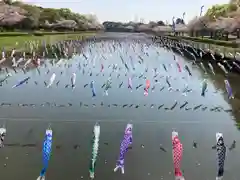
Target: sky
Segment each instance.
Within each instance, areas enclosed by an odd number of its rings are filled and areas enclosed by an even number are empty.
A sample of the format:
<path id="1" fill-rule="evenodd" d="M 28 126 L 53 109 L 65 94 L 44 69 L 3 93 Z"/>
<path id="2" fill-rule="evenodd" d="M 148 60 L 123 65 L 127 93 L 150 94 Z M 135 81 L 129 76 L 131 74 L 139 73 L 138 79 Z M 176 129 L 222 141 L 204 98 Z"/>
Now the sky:
<path id="1" fill-rule="evenodd" d="M 120 1 L 112 0 L 22 0 L 25 2 L 51 8 L 68 8 L 75 12 L 86 14 L 95 14 L 100 22 L 109 21 L 118 21 L 123 22 L 134 21 L 138 21 L 142 18 L 146 23 L 150 21 L 157 21 L 159 20 L 171 22 L 173 17 L 181 17 L 184 12 L 186 13 L 184 20 L 187 22 L 200 14 L 200 8 L 204 4 L 203 13 L 207 11 L 208 8 L 215 4 L 221 4 L 228 3 L 230 0 L 118 0 Z"/>

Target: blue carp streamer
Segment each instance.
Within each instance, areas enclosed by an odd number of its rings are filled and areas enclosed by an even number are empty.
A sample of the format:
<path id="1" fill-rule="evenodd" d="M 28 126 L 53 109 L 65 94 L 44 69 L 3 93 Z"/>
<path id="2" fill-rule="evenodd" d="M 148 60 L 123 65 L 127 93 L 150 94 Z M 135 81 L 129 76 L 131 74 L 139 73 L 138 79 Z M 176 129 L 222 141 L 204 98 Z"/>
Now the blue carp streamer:
<path id="1" fill-rule="evenodd" d="M 125 130 L 123 141 L 121 143 L 120 148 L 120 152 L 119 159 L 117 161 L 116 166 L 114 170 L 115 173 L 120 167 L 122 174 L 124 174 L 124 160 L 125 154 L 128 150 L 129 146 L 131 145 L 133 141 L 132 136 L 132 131 L 133 125 L 131 124 L 127 124 L 127 126 Z"/>
<path id="2" fill-rule="evenodd" d="M 96 163 L 98 152 L 99 146 L 100 130 L 100 126 L 97 122 L 94 127 L 93 135 L 93 139 L 92 142 L 93 143 L 92 148 L 92 157 L 90 163 L 89 171 L 90 175 L 90 178 L 93 179 L 95 175 L 95 169 Z"/>
<path id="3" fill-rule="evenodd" d="M 12 86 L 12 88 L 14 88 L 18 87 L 27 82 L 30 78 L 31 77 L 28 77 L 24 79 L 16 84 L 17 85 Z"/>
<path id="4" fill-rule="evenodd" d="M 42 153 L 43 157 L 43 168 L 40 173 L 40 176 L 36 179 L 39 180 L 45 180 L 45 174 L 47 170 L 48 166 L 48 163 L 50 158 L 52 147 L 52 135 L 53 133 L 51 129 L 49 127 L 46 131 L 44 140 L 43 145 Z"/>
<path id="5" fill-rule="evenodd" d="M 221 180 L 223 178 L 224 170 L 224 165 L 226 154 L 226 147 L 224 143 L 223 134 L 221 133 L 216 133 L 216 139 L 217 143 L 216 147 L 217 153 L 217 161 L 218 167 L 216 180 Z"/>

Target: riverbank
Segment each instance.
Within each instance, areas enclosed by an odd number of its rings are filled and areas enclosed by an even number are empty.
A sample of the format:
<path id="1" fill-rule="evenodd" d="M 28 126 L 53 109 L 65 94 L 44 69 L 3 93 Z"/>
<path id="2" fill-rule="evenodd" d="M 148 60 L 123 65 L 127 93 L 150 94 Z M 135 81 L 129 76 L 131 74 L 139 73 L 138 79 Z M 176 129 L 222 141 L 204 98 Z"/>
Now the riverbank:
<path id="1" fill-rule="evenodd" d="M 238 43 L 231 41 L 225 41 L 215 40 L 207 38 L 194 37 L 184 36 L 174 36 L 168 35 L 166 37 L 172 40 L 181 41 L 185 42 L 190 45 L 197 49 L 202 49 L 206 51 L 212 50 L 211 51 L 219 54 L 222 53 L 227 57 L 230 58 L 232 57 L 228 54 L 230 53 L 234 55 L 238 52 L 240 52 L 240 48 Z"/>
<path id="2" fill-rule="evenodd" d="M 51 44 L 58 41 L 65 40 L 73 40 L 86 38 L 94 35 L 98 32 L 91 31 L 87 31 L 85 32 L 36 32 L 32 33 L 24 32 L 14 32 L 0 33 L 0 46 L 1 50 L 4 49 L 4 51 L 12 51 L 12 49 L 16 49 L 17 52 L 21 52 L 25 51 L 26 53 L 30 51 L 30 46 L 38 46 L 43 44 L 44 43 L 47 45 Z"/>

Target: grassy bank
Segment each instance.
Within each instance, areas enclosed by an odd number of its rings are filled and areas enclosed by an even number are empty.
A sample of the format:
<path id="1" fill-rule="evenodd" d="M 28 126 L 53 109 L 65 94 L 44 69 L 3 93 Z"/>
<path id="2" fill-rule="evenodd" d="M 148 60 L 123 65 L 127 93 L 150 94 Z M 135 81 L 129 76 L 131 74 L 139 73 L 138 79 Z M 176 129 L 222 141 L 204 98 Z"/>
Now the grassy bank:
<path id="1" fill-rule="evenodd" d="M 0 33 L 0 47 L 2 51 L 3 47 L 5 51 L 10 51 L 14 48 L 18 51 L 28 51 L 31 43 L 33 44 L 37 44 L 41 45 L 45 42 L 47 44 L 53 43 L 57 41 L 64 40 L 77 39 L 81 39 L 87 37 L 92 36 L 96 34 L 96 32 L 36 32 L 32 33 L 24 32 L 9 32 L 5 33 Z"/>
<path id="2" fill-rule="evenodd" d="M 239 44 L 235 42 L 231 41 L 229 41 L 217 40 L 204 37 L 198 37 L 182 36 L 175 36 L 169 35 L 169 38 L 175 39 L 177 40 L 182 39 L 189 40 L 197 42 L 212 44 L 222 46 L 233 48 L 238 48 L 239 46 Z"/>
<path id="3" fill-rule="evenodd" d="M 197 48 L 206 49 L 204 50 L 208 49 L 212 50 L 213 52 L 224 53 L 227 57 L 228 53 L 236 54 L 234 53 L 239 52 L 240 52 L 239 44 L 235 42 L 229 41 L 225 41 L 217 40 L 206 38 L 197 37 L 181 36 L 166 36 L 169 38 L 175 40 L 180 40 L 188 43 L 192 45 L 193 47 Z"/>

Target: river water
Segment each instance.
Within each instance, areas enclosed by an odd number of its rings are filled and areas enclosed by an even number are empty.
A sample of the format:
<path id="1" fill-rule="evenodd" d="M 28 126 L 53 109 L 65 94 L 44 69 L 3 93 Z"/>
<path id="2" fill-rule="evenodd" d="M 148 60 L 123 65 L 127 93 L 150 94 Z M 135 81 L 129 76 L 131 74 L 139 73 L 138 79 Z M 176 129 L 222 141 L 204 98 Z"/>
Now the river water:
<path id="1" fill-rule="evenodd" d="M 227 99 L 223 81 L 224 77 L 221 73 L 216 75 L 204 74 L 200 68 L 192 65 L 191 61 L 175 55 L 182 66 L 188 64 L 192 73 L 192 77 L 188 76 L 188 72 L 178 72 L 172 53 L 156 45 L 147 46 L 143 45 L 147 40 L 137 44 L 132 40 L 148 38 L 143 35 L 132 35 L 131 39 L 128 34 L 105 34 L 100 36 L 124 40 L 119 44 L 115 42 L 115 51 L 111 40 L 87 44 L 83 50 L 87 60 L 82 55 L 75 56 L 59 65 L 52 66 L 49 60 L 45 60 L 45 65 L 39 66 L 39 72 L 32 67 L 25 75 L 19 68 L 17 74 L 13 70 L 9 70 L 13 76 L 6 81 L 0 88 L 1 93 L 0 102 L 5 103 L 0 109 L 0 123 L 7 127 L 7 134 L 4 148 L 0 149 L 0 175 L 5 180 L 31 180 L 37 178 L 42 167 L 42 157 L 41 150 L 45 129 L 51 124 L 53 131 L 53 150 L 46 176 L 48 180 L 68 180 L 89 179 L 88 171 L 91 155 L 92 128 L 97 121 L 101 127 L 99 154 L 96 165 L 96 179 L 154 180 L 159 179 L 174 180 L 171 146 L 171 130 L 177 130 L 184 147 L 182 166 L 186 180 L 207 180 L 214 179 L 216 175 L 216 151 L 211 148 L 216 142 L 215 136 L 216 132 L 223 132 L 225 141 L 228 148 L 236 139 L 237 148 L 227 152 L 224 179 L 231 180 L 237 180 L 240 176 L 239 168 L 240 162 L 240 149 L 238 145 L 240 141 L 240 133 L 236 125 L 239 114 L 226 112 L 230 109 L 237 110 L 239 106 L 238 93 L 240 88 L 237 82 L 238 75 L 231 74 L 229 78 L 236 98 L 230 101 Z M 133 145 L 125 157 L 125 175 L 113 171 L 119 152 L 119 147 L 125 127 L 130 121 L 133 125 Z M 111 74 L 112 86 L 108 91 L 109 95 L 104 95 L 104 91 L 101 87 Z M 132 56 L 135 71 L 130 64 L 128 73 L 121 62 L 120 53 L 129 63 Z M 208 89 L 205 97 L 201 97 L 201 83 L 204 77 L 208 80 Z M 49 89 L 44 86 L 44 81 L 48 81 L 53 72 L 57 74 L 55 82 Z M 31 78 L 28 83 L 16 88 L 12 88 L 13 84 L 29 76 Z M 76 88 L 66 87 L 69 83 L 73 72 L 77 74 L 76 83 Z M 151 81 L 151 86 L 148 96 L 144 96 L 145 77 Z M 94 79 L 97 96 L 93 98 L 90 86 L 88 84 Z M 133 90 L 126 88 L 129 76 L 134 76 L 133 81 Z M 170 76 L 170 80 L 173 90 L 169 92 L 165 77 Z M 185 97 L 182 93 L 186 83 L 191 91 Z M 159 75 L 154 78 L 153 68 L 157 68 Z M 112 72 L 112 64 L 118 64 L 117 70 Z M 138 54 L 144 59 L 144 63 L 140 64 Z M 198 148 L 193 148 L 193 141 L 198 142 Z M 188 105 L 180 110 L 180 106 L 188 101 Z M 167 152 L 160 151 L 160 144 L 165 148 Z M 169 110 L 177 100 L 178 103 L 174 109 Z M 2 70 L 1 79 L 7 74 Z M 215 108 L 219 106 L 223 107 L 218 112 Z M 142 46 L 148 54 L 143 55 Z M 104 71 L 100 73 L 102 63 L 104 67 Z M 166 64 L 167 72 L 163 68 L 162 64 Z M 144 85 L 138 89 L 134 88 L 140 84 Z M 198 109 L 192 109 L 201 104 L 203 105 Z M 152 92 L 152 86 L 156 86 Z M 121 81 L 123 85 L 119 88 Z M 147 67 L 148 72 L 144 72 Z"/>

